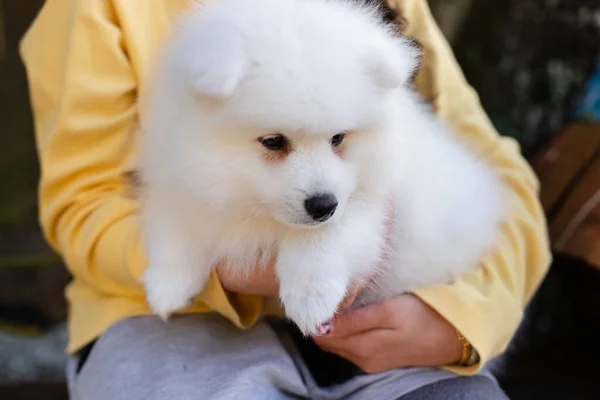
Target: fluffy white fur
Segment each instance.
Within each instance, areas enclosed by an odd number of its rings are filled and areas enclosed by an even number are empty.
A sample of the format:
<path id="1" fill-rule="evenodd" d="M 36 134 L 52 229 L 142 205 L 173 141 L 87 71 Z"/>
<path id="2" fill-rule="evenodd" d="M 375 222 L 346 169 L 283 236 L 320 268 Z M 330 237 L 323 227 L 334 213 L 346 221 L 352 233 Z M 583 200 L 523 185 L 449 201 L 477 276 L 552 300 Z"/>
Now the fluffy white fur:
<path id="1" fill-rule="evenodd" d="M 504 211 L 502 183 L 489 168 L 457 141 L 455 136 L 431 114 L 409 87 L 408 81 L 418 63 L 419 53 L 406 38 L 400 37 L 380 21 L 379 11 L 350 1 L 303 0 L 221 0 L 194 9 L 178 24 L 158 69 L 145 114 L 141 167 L 143 179 L 143 219 L 149 263 L 144 279 L 149 302 L 155 312 L 165 318 L 188 303 L 203 289 L 215 264 L 226 257 L 240 274 L 276 255 L 281 299 L 287 314 L 306 335 L 316 334 L 320 325 L 333 317 L 351 282 L 375 274 L 375 281 L 362 300 L 363 304 L 429 285 L 449 282 L 475 265 L 492 244 Z M 339 203 L 332 217 L 321 224 L 310 217 L 304 206 L 306 198 L 321 193 L 333 194 Z M 268 151 L 257 138 L 282 133 L 291 143 L 286 154 Z M 395 210 L 390 251 L 384 255 L 387 209 L 392 198 Z M 341 132 L 348 132 L 340 148 L 332 148 L 331 137 Z"/>

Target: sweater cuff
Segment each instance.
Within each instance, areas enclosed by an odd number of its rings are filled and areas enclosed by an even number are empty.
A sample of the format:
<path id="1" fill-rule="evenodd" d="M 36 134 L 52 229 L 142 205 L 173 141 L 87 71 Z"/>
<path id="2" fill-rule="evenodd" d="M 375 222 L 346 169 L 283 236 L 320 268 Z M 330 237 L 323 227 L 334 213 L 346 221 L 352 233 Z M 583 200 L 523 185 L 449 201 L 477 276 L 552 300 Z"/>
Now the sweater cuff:
<path id="1" fill-rule="evenodd" d="M 485 277 L 489 278 L 490 271 L 483 267 L 477 271 L 473 271 L 451 285 L 439 285 L 416 291 L 414 294 L 435 310 L 458 330 L 469 341 L 480 357 L 479 362 L 471 366 L 444 366 L 444 368 L 460 375 L 473 375 L 480 371 L 490 359 L 496 356 L 505 350 L 518 327 L 522 318 L 523 312 L 513 295 L 502 285 L 497 282 L 486 282 Z"/>
<path id="2" fill-rule="evenodd" d="M 227 291 L 222 285 L 217 275 L 216 271 L 213 271 L 205 288 L 196 300 L 202 303 L 212 311 L 216 312 L 228 319 L 240 329 L 246 329 L 251 327 L 257 322 L 261 315 L 263 306 L 263 300 L 261 296 L 240 294 Z"/>

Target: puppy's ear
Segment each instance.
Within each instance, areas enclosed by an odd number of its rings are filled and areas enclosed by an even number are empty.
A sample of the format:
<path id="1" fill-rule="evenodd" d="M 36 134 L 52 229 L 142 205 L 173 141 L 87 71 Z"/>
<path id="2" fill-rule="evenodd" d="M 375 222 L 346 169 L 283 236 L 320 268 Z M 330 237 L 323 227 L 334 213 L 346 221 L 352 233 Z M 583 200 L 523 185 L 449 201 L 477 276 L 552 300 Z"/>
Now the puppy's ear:
<path id="1" fill-rule="evenodd" d="M 420 47 L 407 38 L 403 37 L 397 39 L 393 46 L 389 45 L 376 47 L 366 58 L 367 66 L 369 72 L 375 81 L 382 89 L 389 90 L 394 89 L 409 82 L 414 76 L 421 64 L 422 52 Z"/>
<path id="2" fill-rule="evenodd" d="M 243 34 L 240 30 L 232 21 L 226 18 L 214 18 L 204 24 L 194 37 L 196 38 L 195 43 L 189 43 L 187 47 L 192 54 L 188 55 L 190 62 L 188 66 L 190 88 L 196 96 L 204 96 L 216 98 L 228 98 L 240 84 L 246 73 L 249 62 L 244 43 Z"/>

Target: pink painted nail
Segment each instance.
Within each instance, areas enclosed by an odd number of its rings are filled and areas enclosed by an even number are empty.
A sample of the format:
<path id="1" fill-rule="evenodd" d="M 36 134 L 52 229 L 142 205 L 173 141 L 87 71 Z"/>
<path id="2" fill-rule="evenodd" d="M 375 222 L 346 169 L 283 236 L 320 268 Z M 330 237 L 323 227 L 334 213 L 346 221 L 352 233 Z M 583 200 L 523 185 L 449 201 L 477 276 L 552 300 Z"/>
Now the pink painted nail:
<path id="1" fill-rule="evenodd" d="M 318 329 L 318 333 L 321 335 L 325 335 L 329 333 L 330 333 L 332 328 L 330 323 L 328 322 L 324 322 Z"/>

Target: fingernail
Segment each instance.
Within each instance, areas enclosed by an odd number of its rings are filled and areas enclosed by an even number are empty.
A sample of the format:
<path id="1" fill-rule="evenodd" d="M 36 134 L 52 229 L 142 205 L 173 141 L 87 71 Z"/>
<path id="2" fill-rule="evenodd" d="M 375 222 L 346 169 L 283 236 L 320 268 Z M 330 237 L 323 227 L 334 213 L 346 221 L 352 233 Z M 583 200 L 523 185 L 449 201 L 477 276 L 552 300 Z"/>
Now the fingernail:
<path id="1" fill-rule="evenodd" d="M 328 322 L 324 323 L 318 328 L 318 333 L 321 335 L 325 335 L 331 332 L 332 327 L 330 323 Z"/>

